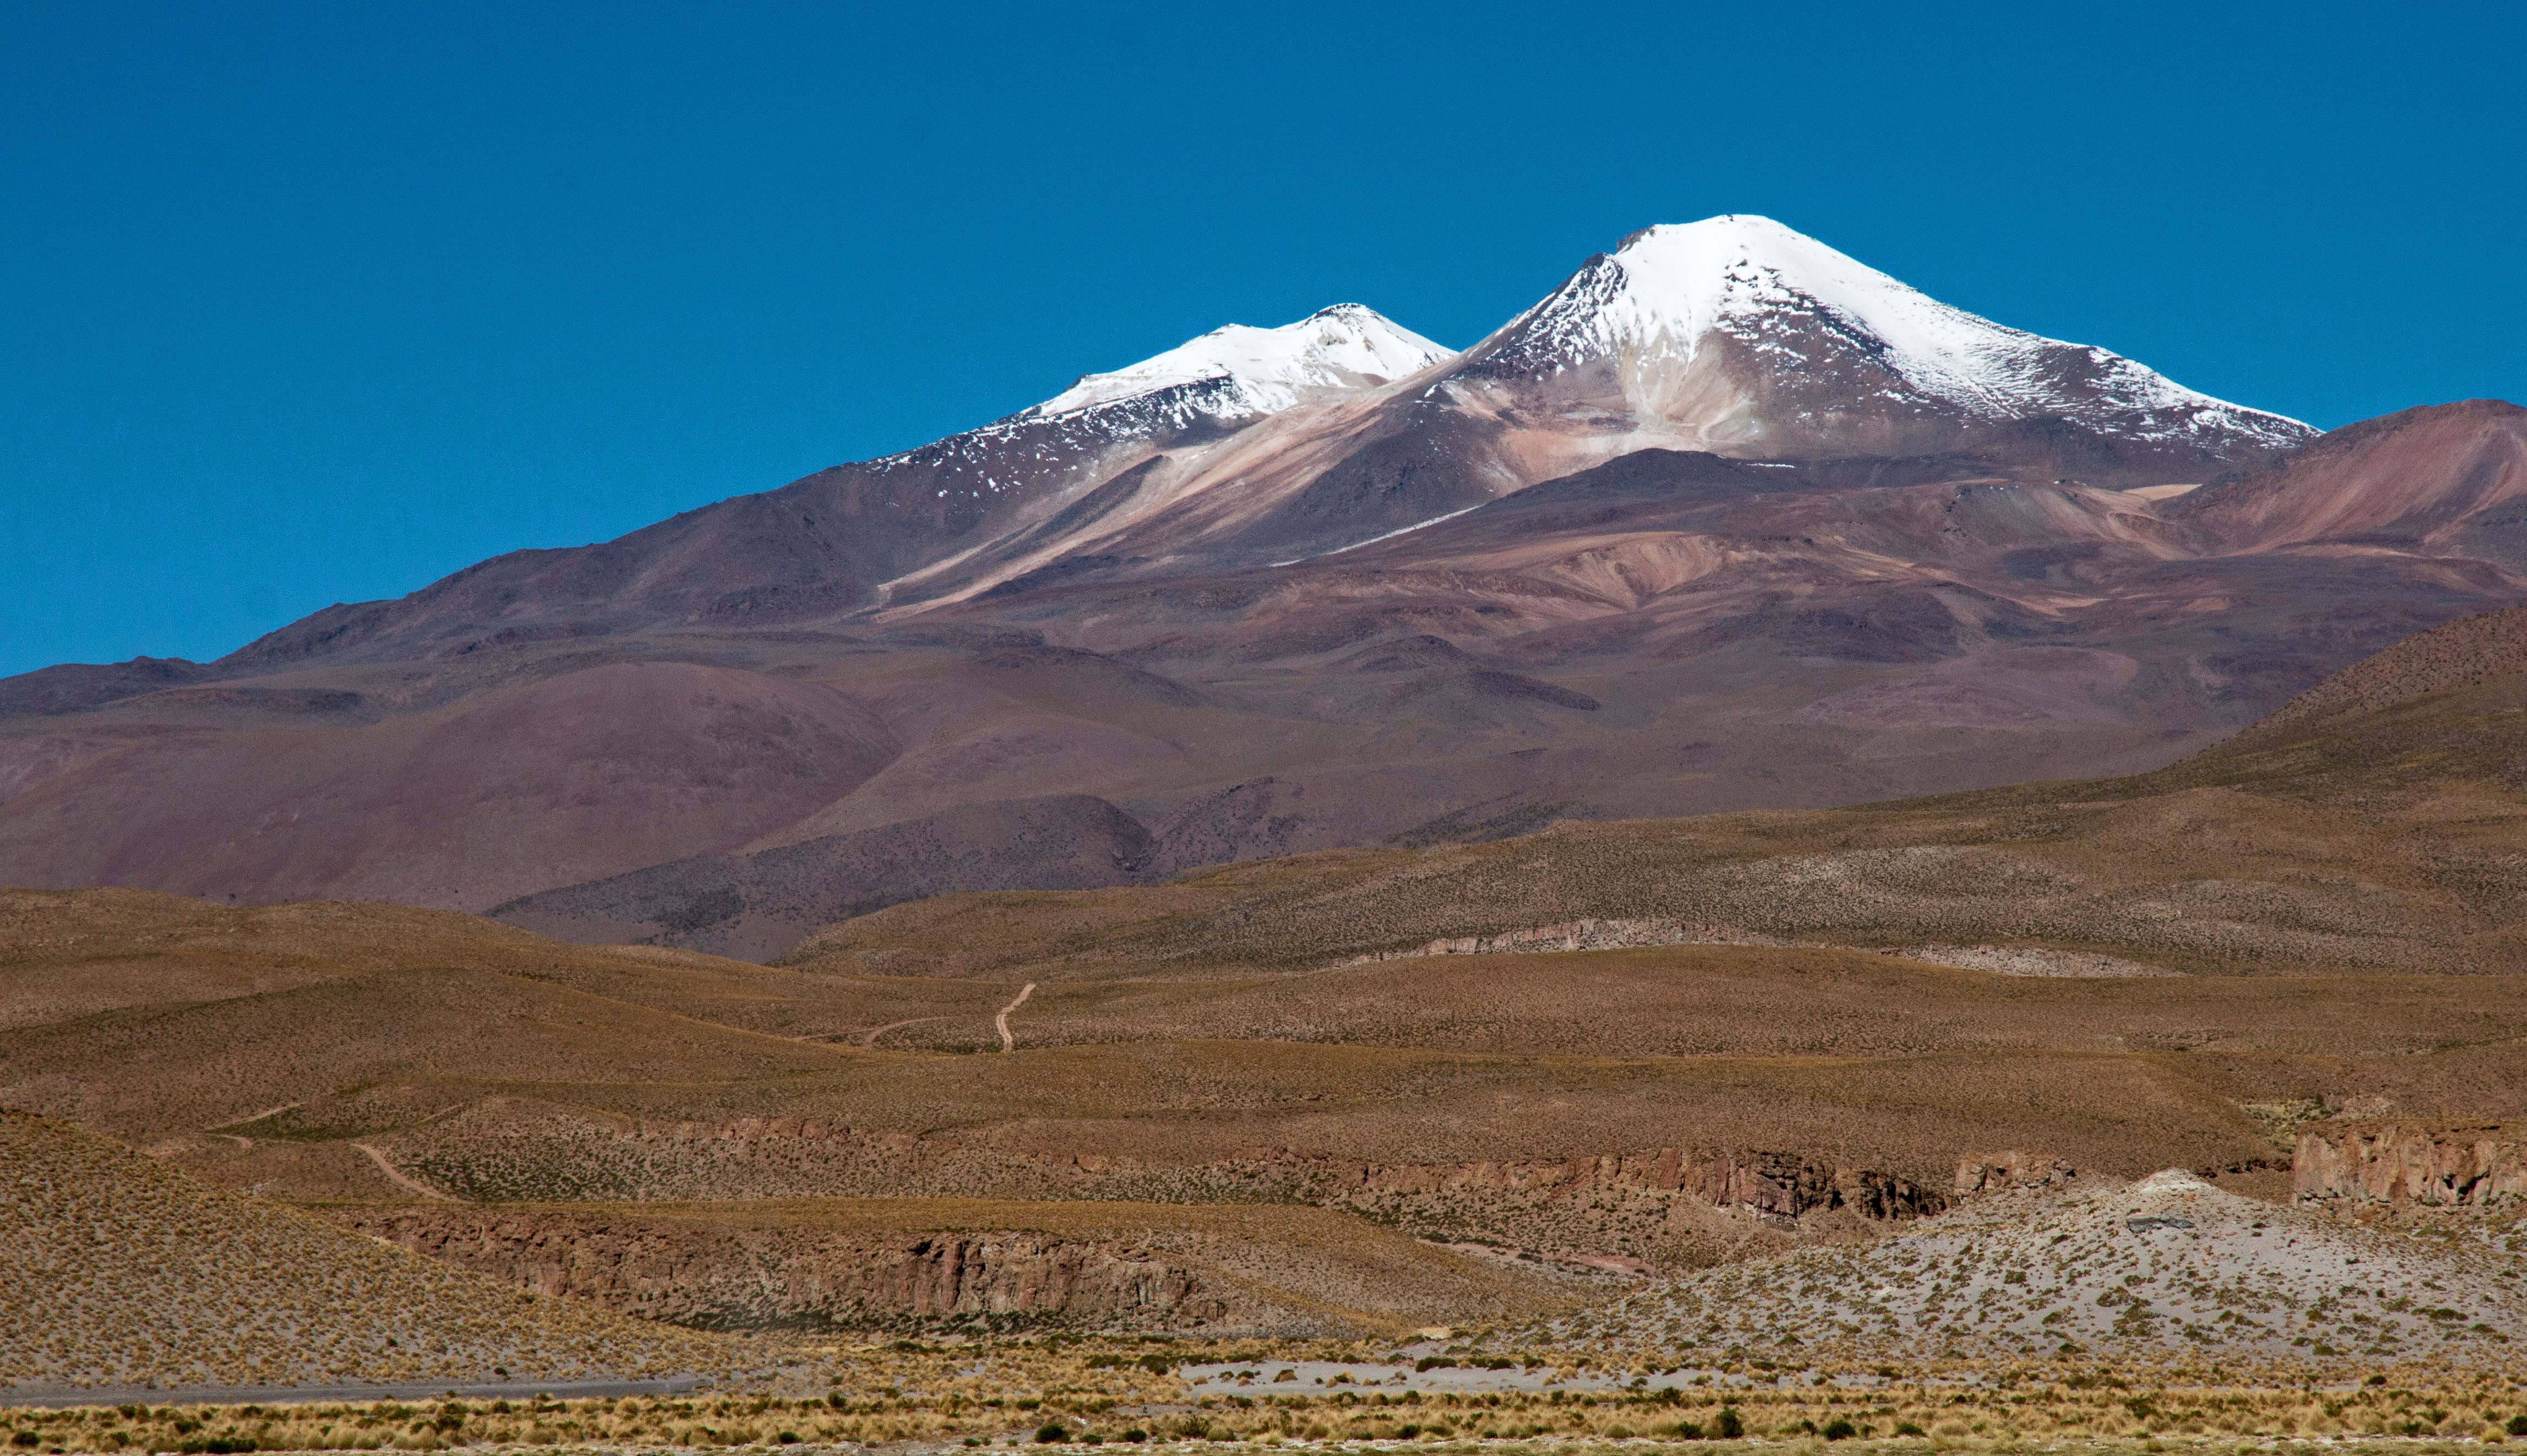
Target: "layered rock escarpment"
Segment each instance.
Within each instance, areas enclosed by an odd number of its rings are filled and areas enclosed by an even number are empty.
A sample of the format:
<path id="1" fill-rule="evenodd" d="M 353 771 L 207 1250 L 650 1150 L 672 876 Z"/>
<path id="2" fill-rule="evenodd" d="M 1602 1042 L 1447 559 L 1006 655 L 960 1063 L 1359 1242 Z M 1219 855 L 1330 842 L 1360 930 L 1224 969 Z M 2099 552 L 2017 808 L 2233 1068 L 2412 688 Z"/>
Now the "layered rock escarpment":
<path id="1" fill-rule="evenodd" d="M 1792 1225 L 1812 1215 L 1841 1211 L 1872 1221 L 1917 1218 L 1945 1208 L 1946 1197 L 1897 1177 L 1863 1169 L 1827 1167 L 1782 1151 L 1696 1153 L 1670 1147 L 1624 1154 L 1562 1160 L 1392 1165 L 1261 1154 L 1247 1161 L 1253 1177 L 1269 1180 L 1277 1173 L 1305 1188 L 1309 1201 L 1389 1216 L 1415 1204 L 1488 1197 L 1516 1203 L 1599 1204 L 1603 1195 L 1624 1195 L 1663 1202 L 1680 1197 L 1716 1210 L 1738 1210 L 1777 1225 Z"/>
<path id="2" fill-rule="evenodd" d="M 2499 1210 L 2527 1206 L 2527 1125 L 2376 1121 L 2312 1127 L 2299 1131 L 2294 1155 L 2293 1191 L 2296 1201 L 2352 1213 L 2374 1210 Z"/>
<path id="3" fill-rule="evenodd" d="M 371 1236 L 549 1295 L 568 1295 L 651 1319 L 706 1329 L 885 1329 L 978 1320 L 1005 1328 L 1046 1324 L 1133 1328 L 1270 1324 L 1272 1312 L 1211 1288 L 1186 1259 L 1130 1236 L 1087 1240 L 1020 1230 L 899 1233 L 731 1226 L 614 1213 L 418 1207 L 355 1212 L 345 1222 Z"/>
<path id="4" fill-rule="evenodd" d="M 2071 1164 L 2050 1155 L 2012 1149 L 1960 1160 L 1952 1188 L 1958 1198 L 2016 1189 L 2044 1187 L 2066 1182 L 2078 1176 Z"/>

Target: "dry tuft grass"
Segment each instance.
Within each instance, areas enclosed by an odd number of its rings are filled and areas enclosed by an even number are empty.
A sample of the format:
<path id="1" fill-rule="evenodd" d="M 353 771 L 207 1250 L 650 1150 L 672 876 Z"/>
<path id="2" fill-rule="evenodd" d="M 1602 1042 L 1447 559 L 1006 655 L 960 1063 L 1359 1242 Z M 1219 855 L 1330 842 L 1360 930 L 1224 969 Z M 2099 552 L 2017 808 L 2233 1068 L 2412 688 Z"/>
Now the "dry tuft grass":
<path id="1" fill-rule="evenodd" d="M 142 1383 L 227 1385 L 492 1379 L 495 1368 L 556 1380 L 721 1371 L 736 1364 L 734 1349 L 709 1337 L 631 1322 L 591 1307 L 540 1297 L 394 1250 L 316 1217 L 197 1182 L 129 1148 L 57 1123 L 0 1113 L 0 1387 Z"/>

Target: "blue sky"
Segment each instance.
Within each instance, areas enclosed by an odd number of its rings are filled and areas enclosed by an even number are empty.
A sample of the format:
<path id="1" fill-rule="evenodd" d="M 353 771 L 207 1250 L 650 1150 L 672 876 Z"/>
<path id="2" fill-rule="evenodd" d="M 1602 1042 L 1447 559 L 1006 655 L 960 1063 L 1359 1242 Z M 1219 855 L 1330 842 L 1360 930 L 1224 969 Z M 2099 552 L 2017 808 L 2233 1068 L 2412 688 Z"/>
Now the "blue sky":
<path id="1" fill-rule="evenodd" d="M 1355 299 L 1449 344 L 1469 343 L 1637 226 L 1733 211 L 1772 214 L 1946 300 L 2015 326 L 2115 348 L 2206 391 L 2330 426 L 2414 404 L 2527 392 L 2527 113 L 2513 68 L 2527 48 L 2527 7 L 2507 6 L 1069 6 L 171 4 L 0 4 L 0 673 L 143 654 L 211 657 L 326 603 L 396 595 L 499 550 L 602 539 L 682 509 L 964 428 L 1226 322 L 1273 324 Z"/>

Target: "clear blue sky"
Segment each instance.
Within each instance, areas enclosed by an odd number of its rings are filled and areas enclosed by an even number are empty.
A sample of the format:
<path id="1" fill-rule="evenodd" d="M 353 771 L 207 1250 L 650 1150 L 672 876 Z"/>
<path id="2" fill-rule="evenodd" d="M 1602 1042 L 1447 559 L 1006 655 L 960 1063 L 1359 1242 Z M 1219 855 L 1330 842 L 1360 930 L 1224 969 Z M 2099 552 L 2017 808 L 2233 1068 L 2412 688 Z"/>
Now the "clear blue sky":
<path id="1" fill-rule="evenodd" d="M 0 673 L 144 653 L 209 658 L 328 602 L 396 595 L 498 550 L 599 540 L 682 509 L 970 427 L 1228 321 L 1270 325 L 1354 299 L 1450 344 L 1469 343 L 1635 226 L 1734 211 L 1770 214 L 1952 302 L 2013 325 L 2124 351 L 2197 388 L 2325 425 L 2477 394 L 2527 400 L 2526 6 L 2295 5 L 1041 5 L 262 4 L 0 3 Z"/>

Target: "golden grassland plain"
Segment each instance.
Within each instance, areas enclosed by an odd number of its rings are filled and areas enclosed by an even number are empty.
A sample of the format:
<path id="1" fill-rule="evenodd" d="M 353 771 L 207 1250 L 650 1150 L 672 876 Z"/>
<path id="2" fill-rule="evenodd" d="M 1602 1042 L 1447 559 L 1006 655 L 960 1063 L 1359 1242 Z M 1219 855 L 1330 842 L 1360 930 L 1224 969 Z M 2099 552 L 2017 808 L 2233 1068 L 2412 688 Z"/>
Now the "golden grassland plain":
<path id="1" fill-rule="evenodd" d="M 912 1355 L 836 1352 L 831 1393 L 584 1399 L 464 1399 L 192 1406 L 139 1403 L 0 1414 L 19 1450 L 63 1452 L 519 1449 L 631 1450 L 1032 1444 L 1057 1427 L 1061 1444 L 1225 1445 L 1582 1451 L 1668 1443 L 1713 1452 L 1748 1449 L 1936 1451 L 2388 1450 L 2411 1453 L 2468 1450 L 2511 1441 L 2527 1397 L 2513 1381 L 2401 1370 L 2333 1388 L 2224 1382 L 2207 1372 L 2117 1373 L 2080 1365 L 1835 1373 L 1802 1367 L 1746 1370 L 1763 1387 L 1729 1388 L 1741 1376 L 1696 1377 L 1712 1383 L 1648 1390 L 1404 1391 L 1295 1388 L 1270 1382 L 1277 1362 L 1357 1354 L 1340 1348 L 1122 1346 Z M 1166 1371 L 1188 1357 L 1249 1367 L 1256 1381 L 1199 1396 L 1172 1375 L 1142 1371 L 1141 1359 Z"/>

